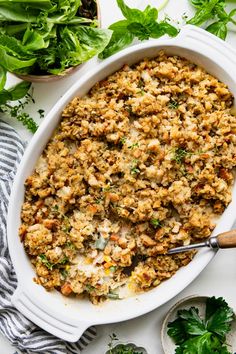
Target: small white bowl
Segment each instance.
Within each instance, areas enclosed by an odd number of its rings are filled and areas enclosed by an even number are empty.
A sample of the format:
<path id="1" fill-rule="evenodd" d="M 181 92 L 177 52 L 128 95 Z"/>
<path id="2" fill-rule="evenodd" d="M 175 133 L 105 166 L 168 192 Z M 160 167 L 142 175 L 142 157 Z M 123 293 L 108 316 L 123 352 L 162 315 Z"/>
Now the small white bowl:
<path id="1" fill-rule="evenodd" d="M 177 311 L 184 309 L 188 309 L 193 306 L 198 308 L 200 317 L 204 317 L 205 313 L 206 303 L 208 296 L 204 296 L 192 295 L 181 300 L 174 305 L 168 312 L 163 322 L 161 332 L 161 339 L 163 350 L 165 354 L 173 354 L 175 351 L 176 345 L 171 337 L 167 334 L 168 328 L 168 323 L 174 321 L 177 317 Z M 226 342 L 231 352 L 236 352 L 236 318 L 232 323 L 231 331 L 226 338 Z"/>

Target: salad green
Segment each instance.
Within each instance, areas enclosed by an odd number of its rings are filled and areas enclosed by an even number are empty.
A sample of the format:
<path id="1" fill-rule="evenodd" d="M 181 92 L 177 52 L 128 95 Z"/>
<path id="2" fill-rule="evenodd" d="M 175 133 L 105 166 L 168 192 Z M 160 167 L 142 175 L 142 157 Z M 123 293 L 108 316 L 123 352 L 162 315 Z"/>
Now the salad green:
<path id="1" fill-rule="evenodd" d="M 1 64 L 7 71 L 24 74 L 43 74 L 47 73 L 61 75 L 65 69 L 82 63 L 101 52 L 106 46 L 110 40 L 111 36 L 111 30 L 96 28 L 97 24 L 97 20 L 92 18 L 81 17 L 81 13 L 87 16 L 93 16 L 93 12 L 81 9 L 81 5 L 88 3 L 88 1 L 74 0 L 29 0 L 25 1 L 13 0 L 0 0 L 0 50 Z"/>

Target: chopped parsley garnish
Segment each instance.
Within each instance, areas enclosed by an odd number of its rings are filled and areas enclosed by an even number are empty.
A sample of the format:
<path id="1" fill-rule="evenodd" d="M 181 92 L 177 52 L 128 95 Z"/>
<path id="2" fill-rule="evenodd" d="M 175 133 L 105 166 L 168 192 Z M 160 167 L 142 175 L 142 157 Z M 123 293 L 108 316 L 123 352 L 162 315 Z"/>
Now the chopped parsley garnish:
<path id="1" fill-rule="evenodd" d="M 103 193 L 104 192 L 108 192 L 113 189 L 115 189 L 115 186 L 110 184 L 109 182 L 107 186 L 102 188 Z"/>
<path id="2" fill-rule="evenodd" d="M 64 280 L 65 279 L 66 279 L 68 275 L 68 271 L 66 269 L 62 268 L 61 270 L 60 268 L 60 272 Z"/>
<path id="3" fill-rule="evenodd" d="M 172 109 L 178 109 L 179 105 L 179 103 L 178 102 L 174 100 L 170 100 L 168 104 L 168 107 Z"/>
<path id="4" fill-rule="evenodd" d="M 63 214 L 62 216 L 63 218 L 63 224 L 62 231 L 67 233 L 70 232 L 71 228 L 70 222 L 68 217 L 67 216 Z"/>
<path id="5" fill-rule="evenodd" d="M 138 165 L 139 161 L 135 159 L 134 159 L 132 163 L 132 166 L 130 170 L 132 175 L 134 175 L 140 173 L 140 168 L 139 170 Z"/>
<path id="6" fill-rule="evenodd" d="M 144 90 L 140 90 L 139 93 L 143 96 L 146 92 Z"/>
<path id="7" fill-rule="evenodd" d="M 159 219 L 154 218 L 150 220 L 151 225 L 155 228 L 162 227 L 162 225 Z"/>
<path id="8" fill-rule="evenodd" d="M 175 150 L 174 157 L 171 159 L 177 162 L 175 163 L 181 164 L 184 160 L 186 157 L 186 156 L 190 154 L 188 151 L 182 148 L 178 148 Z"/>
<path id="9" fill-rule="evenodd" d="M 67 248 L 72 249 L 70 250 L 75 250 L 76 249 L 75 245 L 71 242 L 66 242 L 66 244 L 65 244 Z"/>
<path id="10" fill-rule="evenodd" d="M 62 260 L 54 264 L 50 262 L 47 258 L 45 254 L 42 254 L 38 256 L 38 257 L 42 263 L 43 264 L 50 270 L 53 270 L 54 266 L 61 265 L 65 265 L 69 260 L 70 259 L 66 256 L 63 257 Z"/>
<path id="11" fill-rule="evenodd" d="M 104 197 L 100 197 L 99 199 L 98 197 L 95 201 L 96 204 L 101 204 L 104 199 Z"/>
<path id="12" fill-rule="evenodd" d="M 230 354 L 227 348 L 226 341 L 226 336 L 230 331 L 232 322 L 235 316 L 233 311 L 222 297 L 218 298 L 213 297 L 207 298 L 206 303 L 205 318 L 200 317 L 198 308 L 194 307 L 187 309 L 179 310 L 176 319 L 168 324 L 168 335 L 172 337 L 177 346 L 175 353 L 181 354 L 182 353 L 193 354 L 197 353 L 202 354 Z"/>
<path id="13" fill-rule="evenodd" d="M 136 147 L 139 147 L 139 143 L 137 142 L 135 143 L 131 144 L 133 145 L 128 146 L 128 149 L 132 149 Z"/>
<path id="14" fill-rule="evenodd" d="M 86 286 L 85 284 L 85 289 L 88 293 L 92 293 L 90 292 L 94 291 L 95 287 L 89 284 L 88 284 Z"/>
<path id="15" fill-rule="evenodd" d="M 123 145 L 126 143 L 127 138 L 123 136 L 120 140 L 119 142 L 122 146 Z"/>
<path id="16" fill-rule="evenodd" d="M 66 256 L 62 257 L 64 258 L 59 262 L 59 264 L 64 265 L 69 261 L 69 258 Z"/>
<path id="17" fill-rule="evenodd" d="M 71 226 L 69 225 L 65 225 L 67 226 L 63 226 L 62 231 L 66 233 L 70 232 L 71 228 Z"/>
<path id="18" fill-rule="evenodd" d="M 140 170 L 138 168 L 134 167 L 132 168 L 131 169 L 131 174 L 136 174 L 140 173 Z"/>
<path id="19" fill-rule="evenodd" d="M 59 206 L 57 205 L 53 205 L 55 206 L 51 206 L 53 207 L 51 208 L 54 213 L 59 213 Z"/>
<path id="20" fill-rule="evenodd" d="M 50 270 L 53 270 L 54 264 L 50 262 L 47 258 L 45 254 L 42 254 L 38 256 L 38 257 L 42 263 L 43 264 Z"/>
<path id="21" fill-rule="evenodd" d="M 139 88 L 143 88 L 145 84 L 142 78 L 138 81 L 137 87 Z"/>

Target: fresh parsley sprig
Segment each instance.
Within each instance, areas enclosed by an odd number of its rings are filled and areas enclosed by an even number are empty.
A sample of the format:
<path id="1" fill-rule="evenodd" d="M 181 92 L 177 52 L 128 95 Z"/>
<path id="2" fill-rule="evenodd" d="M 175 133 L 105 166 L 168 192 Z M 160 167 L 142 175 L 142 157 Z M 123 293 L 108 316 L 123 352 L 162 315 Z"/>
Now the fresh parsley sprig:
<path id="1" fill-rule="evenodd" d="M 234 315 L 233 311 L 222 297 L 218 298 L 213 297 L 207 298 L 206 303 L 205 318 L 200 318 L 198 308 L 192 307 L 187 310 L 185 309 L 178 311 L 176 319 L 168 324 L 168 335 L 172 337 L 177 346 L 175 352 L 177 354 L 230 354 L 226 345 L 226 335 L 231 331 L 231 324 L 234 319 Z"/>
<path id="2" fill-rule="evenodd" d="M 148 5 L 143 11 L 135 8 L 131 8 L 127 6 L 123 0 L 117 0 L 117 3 L 125 19 L 114 23 L 108 28 L 113 31 L 110 41 L 102 53 L 99 54 L 99 58 L 104 59 L 126 47 L 133 42 L 134 39 L 136 38 L 142 41 L 151 38 L 159 38 L 166 34 L 172 37 L 176 36 L 178 34 L 178 30 L 173 26 L 165 20 L 157 22 L 158 16 L 158 10 Z"/>
<path id="3" fill-rule="evenodd" d="M 174 152 L 174 155 L 172 159 L 174 161 L 179 164 L 183 163 L 186 157 L 192 153 L 188 152 L 186 149 L 179 147 L 181 148 L 177 148 Z"/>

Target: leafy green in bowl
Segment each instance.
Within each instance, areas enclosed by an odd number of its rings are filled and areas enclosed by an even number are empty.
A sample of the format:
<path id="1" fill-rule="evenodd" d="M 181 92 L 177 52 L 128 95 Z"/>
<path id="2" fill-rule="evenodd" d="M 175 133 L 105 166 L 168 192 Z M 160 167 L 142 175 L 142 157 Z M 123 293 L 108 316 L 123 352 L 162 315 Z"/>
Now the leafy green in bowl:
<path id="1" fill-rule="evenodd" d="M 167 354 L 171 353 L 182 354 L 231 354 L 236 348 L 235 335 L 236 331 L 235 324 L 235 316 L 232 309 L 222 297 L 218 298 L 201 296 L 195 296 L 184 299 L 175 305 L 168 313 L 164 321 L 162 329 L 162 341 L 164 352 Z"/>
<path id="2" fill-rule="evenodd" d="M 55 1 L 47 0 L 31 0 L 19 2 L 18 0 L 0 1 L 0 50 L 1 64 L 5 69 L 26 79 L 35 75 L 39 77 L 53 75 L 63 76 L 72 70 L 71 69 L 83 63 L 103 51 L 111 37 L 111 30 L 98 28 L 98 7 L 95 0 L 59 0 Z"/>

